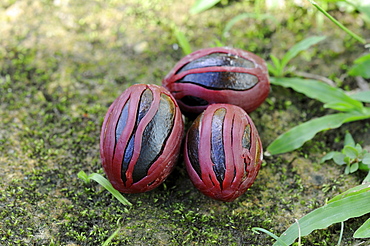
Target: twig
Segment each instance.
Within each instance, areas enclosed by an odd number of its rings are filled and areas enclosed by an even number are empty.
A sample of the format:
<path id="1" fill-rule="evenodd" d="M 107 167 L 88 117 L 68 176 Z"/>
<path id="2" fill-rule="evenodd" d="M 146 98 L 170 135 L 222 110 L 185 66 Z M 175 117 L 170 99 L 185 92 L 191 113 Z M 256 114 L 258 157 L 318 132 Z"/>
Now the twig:
<path id="1" fill-rule="evenodd" d="M 361 91 L 365 91 L 370 90 L 370 88 L 369 84 L 363 77 L 357 76 L 356 75 L 355 79 L 359 88 Z"/>
<path id="2" fill-rule="evenodd" d="M 293 73 L 297 74 L 296 75 L 307 78 L 312 79 L 318 80 L 326 83 L 330 85 L 331 86 L 336 87 L 335 83 L 331 80 L 323 76 L 318 75 L 305 72 L 299 71 Z"/>

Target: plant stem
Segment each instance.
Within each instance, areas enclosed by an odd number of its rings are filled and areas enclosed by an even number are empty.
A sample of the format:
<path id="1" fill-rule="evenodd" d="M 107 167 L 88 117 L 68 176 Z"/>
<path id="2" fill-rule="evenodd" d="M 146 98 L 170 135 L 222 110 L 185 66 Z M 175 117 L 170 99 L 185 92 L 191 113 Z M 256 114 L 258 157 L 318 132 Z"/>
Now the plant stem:
<path id="1" fill-rule="evenodd" d="M 112 239 L 114 239 L 121 229 L 121 227 L 118 227 L 109 237 L 102 245 L 103 246 L 107 246 L 111 243 Z M 120 219 L 117 220 L 117 225 L 119 225 Z"/>
<path id="2" fill-rule="evenodd" d="M 299 222 L 296 218 L 295 221 L 296 221 L 298 228 L 298 246 L 301 246 L 301 231 L 300 227 Z"/>
<path id="3" fill-rule="evenodd" d="M 356 34 L 351 31 L 343 25 L 332 16 L 326 11 L 318 5 L 315 1 L 311 0 L 307 0 L 314 6 L 322 13 L 328 18 L 335 24 L 340 28 L 346 32 L 355 39 L 361 43 L 365 45 L 366 44 L 366 40 L 362 38 Z"/>
<path id="4" fill-rule="evenodd" d="M 265 229 L 257 227 L 253 227 L 252 230 L 252 231 L 258 233 L 259 235 L 258 231 L 259 231 L 263 232 L 267 234 L 273 238 L 282 245 L 284 246 L 288 246 L 288 244 L 287 244 L 283 241 L 277 236 L 271 232 Z"/>
<path id="5" fill-rule="evenodd" d="M 344 223 L 342 220 L 341 225 L 341 229 L 339 239 L 337 245 L 338 246 L 342 245 L 341 244 L 342 239 L 343 235 L 344 227 Z"/>

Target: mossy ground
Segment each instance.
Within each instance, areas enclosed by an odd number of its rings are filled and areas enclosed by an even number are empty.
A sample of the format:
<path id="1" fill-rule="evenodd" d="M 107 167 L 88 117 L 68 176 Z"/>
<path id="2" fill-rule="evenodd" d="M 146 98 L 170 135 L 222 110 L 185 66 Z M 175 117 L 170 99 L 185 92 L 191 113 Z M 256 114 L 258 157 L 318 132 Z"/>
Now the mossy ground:
<path id="1" fill-rule="evenodd" d="M 119 231 L 111 245 L 271 245 L 272 241 L 267 235 L 253 233 L 251 227 L 261 227 L 279 234 L 297 219 L 325 203 L 326 199 L 360 183 L 363 174 L 342 175 L 342 170 L 332 163 L 318 164 L 324 152 L 339 148 L 345 131 L 349 130 L 362 145 L 369 145 L 370 121 L 364 121 L 348 124 L 336 130 L 321 133 L 297 151 L 277 156 L 267 156 L 256 182 L 247 193 L 231 203 L 216 202 L 204 196 L 192 186 L 181 162 L 163 185 L 149 193 L 125 195 L 134 205 L 127 210 L 97 183 L 85 184 L 76 177 L 79 171 L 103 173 L 99 157 L 99 139 L 100 127 L 108 106 L 125 88 L 134 83 L 161 83 L 162 78 L 183 55 L 171 30 L 175 25 L 186 34 L 194 50 L 212 46 L 220 39 L 224 44 L 252 51 L 268 60 L 270 52 L 281 57 L 287 49 L 300 40 L 311 35 L 328 35 L 327 39 L 319 45 L 303 53 L 291 62 L 295 69 L 331 78 L 344 88 L 353 88 L 354 79 L 344 76 L 347 68 L 365 50 L 308 5 L 299 6 L 290 2 L 280 8 L 267 9 L 263 1 L 229 1 L 199 15 L 189 15 L 188 11 L 194 1 L 165 1 L 161 0 L 117 1 L 6 0 L 0 3 L 0 68 L 0 170 L 0 245 L 100 245 L 119 227 Z M 251 114 L 265 146 L 286 130 L 308 119 L 328 113 L 319 103 L 287 89 L 273 87 L 269 98 L 261 107 Z M 302 240 L 306 245 L 334 245 L 339 236 L 340 226 L 334 225 L 325 230 L 317 231 Z M 369 28 L 358 13 L 337 12 L 334 4 L 332 13 L 355 32 L 369 37 Z M 236 23 L 225 37 L 221 37 L 226 23 L 235 16 L 245 12 L 256 14 L 266 13 L 274 18 L 248 18 Z M 353 231 L 366 219 L 359 218 L 347 221 L 344 233 L 345 245 L 355 245 L 364 241 L 352 239 Z"/>

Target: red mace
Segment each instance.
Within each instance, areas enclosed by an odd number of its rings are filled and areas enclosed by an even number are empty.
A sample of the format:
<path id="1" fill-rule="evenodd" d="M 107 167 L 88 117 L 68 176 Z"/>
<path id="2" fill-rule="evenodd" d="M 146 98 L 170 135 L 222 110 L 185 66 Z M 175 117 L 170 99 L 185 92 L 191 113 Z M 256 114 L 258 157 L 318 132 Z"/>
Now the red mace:
<path id="1" fill-rule="evenodd" d="M 148 191 L 154 189 L 163 182 L 173 169 L 178 157 L 183 136 L 184 126 L 181 112 L 175 100 L 172 96 L 165 88 L 155 85 L 151 85 L 138 84 L 130 87 L 126 90 L 113 102 L 105 116 L 101 132 L 100 141 L 100 153 L 104 170 L 114 188 L 125 193 L 135 193 Z"/>
<path id="2" fill-rule="evenodd" d="M 183 112 L 189 115 L 201 113 L 208 105 L 216 103 L 225 103 L 239 106 L 249 113 L 257 108 L 266 98 L 270 90 L 270 86 L 268 72 L 266 64 L 264 60 L 253 53 L 238 49 L 222 47 L 202 49 L 188 55 L 181 59 L 162 81 L 162 85 L 171 92 L 178 103 Z"/>
<path id="3" fill-rule="evenodd" d="M 260 138 L 252 120 L 244 110 L 237 106 L 226 104 L 212 104 L 204 112 L 197 117 L 189 129 L 186 136 L 184 154 L 184 159 L 189 176 L 196 188 L 206 195 L 215 199 L 229 202 L 234 200 L 245 192 L 253 183 L 257 175 L 261 165 L 262 159 L 262 146 Z"/>

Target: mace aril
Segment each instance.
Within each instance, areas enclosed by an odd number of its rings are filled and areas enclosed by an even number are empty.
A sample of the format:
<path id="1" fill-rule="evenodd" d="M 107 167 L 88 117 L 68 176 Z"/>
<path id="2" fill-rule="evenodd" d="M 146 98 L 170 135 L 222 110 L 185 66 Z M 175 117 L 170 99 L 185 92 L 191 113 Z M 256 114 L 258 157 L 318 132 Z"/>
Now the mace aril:
<path id="1" fill-rule="evenodd" d="M 184 159 L 189 176 L 196 188 L 206 195 L 215 199 L 223 201 L 232 201 L 244 193 L 253 183 L 256 178 L 262 162 L 262 145 L 256 128 L 251 119 L 245 111 L 237 106 L 226 104 L 212 104 L 204 112 L 197 117 L 187 132 L 184 148 Z"/>
<path id="2" fill-rule="evenodd" d="M 100 152 L 104 170 L 114 188 L 125 193 L 135 193 L 148 191 L 154 189 L 163 182 L 173 169 L 178 157 L 183 136 L 184 126 L 181 112 L 175 100 L 169 92 L 161 86 L 153 85 L 136 84 L 127 89 L 113 102 L 105 116 L 101 132 L 100 141 Z"/>
<path id="3" fill-rule="evenodd" d="M 183 112 L 188 115 L 197 115 L 207 108 L 208 105 L 216 103 L 225 103 L 239 106 L 249 113 L 257 108 L 266 98 L 270 90 L 270 86 L 268 72 L 266 64 L 264 60 L 258 56 L 250 52 L 239 49 L 223 47 L 201 49 L 186 56 L 178 62 L 162 81 L 162 85 L 170 91 L 174 96 Z"/>

